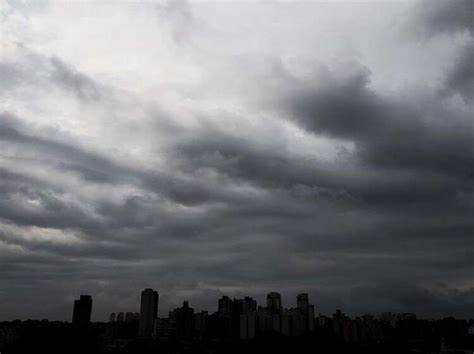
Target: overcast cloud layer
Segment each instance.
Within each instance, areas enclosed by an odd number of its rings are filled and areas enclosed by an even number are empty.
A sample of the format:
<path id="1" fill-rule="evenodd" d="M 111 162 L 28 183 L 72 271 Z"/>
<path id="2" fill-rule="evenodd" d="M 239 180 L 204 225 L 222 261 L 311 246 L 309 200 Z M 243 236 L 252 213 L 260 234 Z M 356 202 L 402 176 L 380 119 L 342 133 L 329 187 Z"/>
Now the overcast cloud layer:
<path id="1" fill-rule="evenodd" d="M 254 296 L 262 303 L 267 292 L 277 290 L 284 295 L 284 306 L 294 306 L 296 292 L 307 291 L 318 312 L 329 314 L 338 307 L 351 314 L 386 311 L 413 311 L 425 317 L 474 317 L 474 91 L 473 0 L 438 1 L 316 2 L 76 2 L 2 1 L 0 9 L 0 320 L 20 318 L 70 319 L 73 299 L 84 293 L 94 297 L 93 320 L 104 320 L 109 312 L 138 311 L 139 290 L 151 286 L 160 292 L 160 315 L 187 299 L 196 308 L 214 310 L 218 296 Z"/>

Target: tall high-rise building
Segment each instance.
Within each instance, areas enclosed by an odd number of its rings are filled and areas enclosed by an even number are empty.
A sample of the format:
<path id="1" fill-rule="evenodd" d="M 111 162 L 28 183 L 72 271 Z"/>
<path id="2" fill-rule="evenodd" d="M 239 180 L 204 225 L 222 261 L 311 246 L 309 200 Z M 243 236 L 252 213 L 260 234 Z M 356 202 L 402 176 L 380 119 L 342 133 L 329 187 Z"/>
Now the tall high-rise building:
<path id="1" fill-rule="evenodd" d="M 297 295 L 297 307 L 302 310 L 305 311 L 307 311 L 309 305 L 308 294 L 306 293 L 301 293 Z"/>
<path id="2" fill-rule="evenodd" d="M 273 312 L 281 312 L 281 296 L 279 293 L 275 292 L 270 292 L 272 293 L 267 294 L 267 309 Z"/>
<path id="3" fill-rule="evenodd" d="M 190 307 L 188 301 L 184 301 L 182 307 L 174 310 L 172 316 L 176 322 L 176 334 L 178 338 L 189 338 L 193 336 L 195 332 L 195 318 L 194 309 Z"/>
<path id="4" fill-rule="evenodd" d="M 307 314 L 308 320 L 307 325 L 308 323 L 308 331 L 312 332 L 314 329 L 314 305 L 310 304 L 309 306 L 308 304 L 308 309 Z"/>
<path id="5" fill-rule="evenodd" d="M 239 338 L 242 339 L 250 339 L 255 337 L 256 333 L 256 328 L 257 316 L 254 314 L 248 313 L 246 314 L 241 314 L 239 317 Z"/>
<path id="6" fill-rule="evenodd" d="M 115 322 L 116 316 L 116 314 L 115 313 L 111 313 L 109 317 L 109 322 Z"/>
<path id="7" fill-rule="evenodd" d="M 297 308 L 300 310 L 304 317 L 304 324 L 303 328 L 307 333 L 307 331 L 312 332 L 314 329 L 314 305 L 310 304 L 309 303 L 308 293 L 301 293 L 297 295 Z"/>
<path id="8" fill-rule="evenodd" d="M 140 315 L 139 322 L 139 335 L 143 337 L 147 337 L 152 335 L 153 333 L 155 319 L 157 318 L 159 297 L 158 292 L 152 289 L 148 288 L 142 291 L 141 294 Z"/>
<path id="9" fill-rule="evenodd" d="M 201 338 L 203 337 L 206 331 L 208 322 L 209 315 L 207 311 L 201 311 L 195 315 L 195 324 L 197 335 Z"/>
<path id="10" fill-rule="evenodd" d="M 218 300 L 218 312 L 221 314 L 231 314 L 233 310 L 233 300 L 226 296 L 222 296 L 222 298 Z"/>
<path id="11" fill-rule="evenodd" d="M 89 325 L 91 317 L 92 305 L 92 297 L 89 295 L 80 295 L 80 298 L 74 301 L 74 305 L 72 323 L 75 328 L 83 331 L 87 329 Z"/>
<path id="12" fill-rule="evenodd" d="M 243 300 L 243 313 L 247 313 L 256 311 L 257 309 L 257 302 L 251 297 L 246 296 Z"/>

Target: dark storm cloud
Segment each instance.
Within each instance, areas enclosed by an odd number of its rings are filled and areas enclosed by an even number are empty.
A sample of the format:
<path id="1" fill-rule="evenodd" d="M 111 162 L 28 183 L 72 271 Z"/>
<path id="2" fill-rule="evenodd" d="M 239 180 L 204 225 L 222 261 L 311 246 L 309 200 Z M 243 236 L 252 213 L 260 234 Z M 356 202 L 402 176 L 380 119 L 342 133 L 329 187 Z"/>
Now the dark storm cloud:
<path id="1" fill-rule="evenodd" d="M 117 164 L 103 157 L 86 151 L 82 148 L 65 142 L 58 133 L 54 139 L 38 138 L 39 133 L 24 126 L 16 119 L 10 116 L 4 115 L 4 124 L 1 131 L 2 141 L 7 141 L 12 147 L 19 143 L 23 149 L 36 151 L 36 160 L 44 166 L 48 165 L 58 170 L 60 174 L 73 172 L 78 173 L 84 181 L 115 186 L 119 183 L 135 185 L 153 194 L 166 196 L 165 198 L 132 196 L 119 203 L 104 201 L 99 201 L 89 205 L 71 202 L 68 196 L 71 192 L 38 177 L 27 176 L 2 169 L 3 180 L 2 185 L 3 198 L 2 217 L 20 225 L 45 227 L 78 229 L 94 238 L 101 237 L 125 228 L 152 227 L 149 237 L 144 233 L 146 239 L 159 233 L 165 238 L 187 236 L 203 232 L 212 227 L 212 220 L 219 218 L 205 214 L 197 216 L 178 214 L 162 206 L 168 204 L 172 206 L 176 202 L 199 206 L 206 202 L 219 203 L 243 202 L 251 200 L 234 192 L 213 186 L 203 181 L 195 181 L 191 178 L 181 179 L 162 174 L 139 170 Z M 84 171 L 100 171 L 101 179 L 96 178 L 96 174 L 84 173 Z M 32 207 L 24 203 L 30 199 L 39 205 Z M 143 233 L 135 231 L 136 236 Z"/>
<path id="2" fill-rule="evenodd" d="M 271 143 L 265 144 L 254 142 L 246 138 L 227 135 L 209 129 L 202 133 L 202 139 L 195 138 L 178 145 L 175 159 L 185 169 L 209 168 L 257 185 L 262 188 L 276 188 L 291 189 L 297 186 L 307 187 L 305 191 L 319 191 L 313 198 L 320 200 L 323 195 L 346 199 L 347 205 L 362 207 L 373 206 L 398 209 L 400 205 L 436 209 L 438 204 L 457 203 L 457 193 L 471 190 L 470 183 L 473 177 L 472 161 L 474 154 L 471 142 L 474 134 L 468 111 L 458 110 L 436 96 L 413 91 L 412 97 L 388 98 L 378 96 L 367 87 L 368 80 L 365 70 L 343 82 L 323 82 L 320 89 L 301 85 L 287 97 L 290 110 L 296 117 L 296 122 L 317 134 L 324 134 L 354 142 L 357 152 L 331 163 L 319 161 L 313 158 L 301 159 L 287 154 Z"/>
<path id="3" fill-rule="evenodd" d="M 472 64 L 474 61 L 474 37 L 460 52 L 455 62 L 455 64 L 447 74 L 445 81 L 445 85 L 448 90 L 454 93 L 458 93 L 467 103 L 472 103 L 474 99 L 474 65 Z"/>
<path id="4" fill-rule="evenodd" d="M 73 243 L 67 243 L 68 239 L 64 238 L 66 242 L 62 244 L 52 241 L 46 241 L 39 238 L 37 240 L 27 239 L 23 239 L 8 233 L 0 232 L 0 241 L 7 245 L 13 245 L 19 247 L 25 252 L 40 253 L 44 252 L 44 254 L 50 256 L 52 255 L 61 257 L 62 261 L 69 259 L 79 258 L 84 259 L 99 259 L 103 258 L 120 260 L 124 262 L 128 260 L 135 260 L 135 255 L 130 250 L 128 246 L 110 242 L 99 242 L 91 243 L 85 242 Z M 54 222 L 46 227 L 55 227 Z M 31 231 L 25 231 L 25 234 L 31 234 Z M 56 263 L 61 263 L 57 261 Z"/>
<path id="5" fill-rule="evenodd" d="M 474 3 L 469 0 L 454 0 L 452 1 L 438 1 L 434 2 L 426 1 L 422 1 L 418 6 L 417 14 L 421 20 L 421 27 L 430 37 L 442 34 L 452 35 L 467 33 L 468 35 L 463 44 L 458 51 L 456 57 L 452 66 L 446 73 L 443 83 L 447 92 L 458 94 L 467 102 L 472 102 L 472 97 L 474 97 L 474 75 L 472 63 L 474 59 Z"/>
<path id="6" fill-rule="evenodd" d="M 436 35 L 442 33 L 454 34 L 454 33 L 467 31 L 473 34 L 474 32 L 474 3 L 470 0 L 447 0 L 437 1 L 423 0 L 417 6 L 416 21 L 424 26 L 424 29 L 428 35 Z"/>
<path id="7" fill-rule="evenodd" d="M 181 167 L 190 171 L 200 168 L 208 168 L 271 191 L 275 197 L 282 190 L 275 202 L 242 207 L 241 214 L 246 217 L 258 216 L 267 220 L 264 230 L 280 236 L 272 239 L 277 243 L 283 241 L 288 252 L 301 252 L 300 257 L 317 249 L 329 251 L 337 265 L 323 270 L 333 277 L 365 274 L 364 289 L 373 281 L 388 289 L 402 287 L 400 294 L 384 292 L 385 302 L 380 307 L 398 309 L 415 308 L 424 297 L 431 303 L 424 313 L 441 314 L 451 309 L 460 315 L 462 307 L 452 307 L 456 301 L 453 292 L 435 296 L 427 288 L 403 286 L 394 281 L 380 279 L 380 271 L 399 277 L 411 270 L 413 277 L 426 280 L 457 270 L 467 276 L 472 269 L 470 254 L 465 254 L 465 245 L 471 243 L 474 225 L 469 216 L 473 211 L 473 204 L 468 201 L 473 192 L 474 163 L 472 112 L 471 107 L 454 107 L 449 97 L 439 97 L 436 92 L 427 93 L 411 87 L 404 95 L 388 97 L 376 93 L 370 88 L 369 71 L 357 66 L 350 77 L 337 78 L 329 74 L 316 86 L 291 79 L 285 95 L 279 99 L 280 107 L 292 113 L 295 122 L 317 135 L 327 135 L 355 143 L 355 153 L 333 163 L 296 159 L 271 145 L 207 129 L 201 136 L 177 145 L 175 159 Z M 292 279 L 300 281 L 309 274 L 301 269 L 286 267 L 278 270 L 279 278 L 290 284 Z M 236 281 L 246 276 L 242 268 L 220 263 L 226 273 Z M 250 269 L 259 269 L 270 284 L 273 275 L 265 273 L 265 268 L 245 259 Z M 239 208 L 228 210 L 233 219 L 239 216 Z M 213 271 L 219 276 L 216 268 L 206 266 L 202 268 L 206 274 Z M 255 281 L 260 276 L 249 271 L 249 280 Z M 441 257 L 439 250 L 447 248 L 452 251 Z M 422 267 L 418 276 L 412 271 L 412 267 Z M 299 188 L 305 192 L 299 195 L 290 193 Z M 330 206 L 327 215 L 320 205 Z M 346 262 L 351 263 L 351 269 L 340 266 Z M 407 297 L 412 289 L 415 295 Z M 355 296 L 363 303 L 362 296 Z M 318 272 L 314 266 L 310 272 Z M 305 204 L 300 198 L 305 195 Z"/>
<path id="8" fill-rule="evenodd" d="M 414 89 L 400 97 L 384 97 L 373 92 L 369 87 L 369 75 L 367 70 L 357 68 L 351 77 L 340 80 L 330 76 L 316 87 L 301 85 L 289 96 L 288 107 L 302 126 L 318 134 L 325 134 L 355 142 L 362 162 L 368 163 L 381 168 L 393 168 L 412 171 L 425 170 L 443 174 L 451 174 L 456 177 L 471 179 L 474 175 L 471 165 L 474 154 L 471 142 L 474 135 L 470 108 L 453 107 L 448 99 L 432 94 L 426 94 Z"/>
<path id="9" fill-rule="evenodd" d="M 383 127 L 377 119 L 378 113 L 382 111 L 384 107 L 380 107 L 375 95 L 366 87 L 369 80 L 369 72 L 364 67 L 359 69 L 347 78 L 337 79 L 329 72 L 322 85 L 321 83 L 316 87 L 312 87 L 311 83 L 295 85 L 293 95 L 289 103 L 291 110 L 305 127 L 323 134 L 333 135 L 337 137 L 348 138 L 362 138 L 375 135 Z"/>
<path id="10" fill-rule="evenodd" d="M 48 182 L 33 178 L 20 174 L 1 169 L 0 174 L 2 178 L 0 184 L 0 190 L 2 194 L 2 198 L 0 202 L 0 219 L 9 220 L 17 225 L 62 228 L 72 227 L 89 229 L 99 227 L 100 223 L 89 211 L 84 209 L 76 203 L 65 201 L 62 197 L 64 193 L 56 188 L 52 188 Z M 33 201 L 40 206 L 33 206 L 26 201 Z"/>
<path id="11" fill-rule="evenodd" d="M 40 192 L 30 184 L 22 191 L 31 199 L 40 199 L 45 207 L 41 213 L 33 217 L 24 210 L 17 210 L 17 215 L 3 215 L 18 224 L 60 228 L 76 228 L 90 235 L 84 239 L 93 243 L 82 246 L 15 241 L 11 236 L 3 240 L 31 251 L 43 251 L 57 255 L 90 259 L 120 259 L 133 262 L 139 259 L 157 258 L 165 263 L 155 269 L 161 274 L 173 274 L 187 279 L 194 278 L 226 286 L 259 282 L 268 287 L 303 286 L 317 294 L 308 278 L 317 277 L 322 281 L 330 282 L 324 274 L 331 274 L 331 279 L 359 278 L 356 274 L 369 274 L 374 262 L 387 273 L 396 272 L 392 265 L 375 256 L 400 251 L 397 265 L 407 261 L 407 248 L 420 247 L 436 253 L 440 243 L 433 243 L 434 232 L 446 236 L 428 217 L 415 228 L 412 221 L 427 213 L 434 216 L 444 213 L 445 229 L 452 232 L 455 224 L 454 211 L 468 214 L 472 207 L 454 209 L 450 214 L 447 209 L 455 206 L 456 198 L 451 193 L 462 185 L 455 181 L 448 185 L 442 175 L 439 183 L 418 183 L 424 169 L 405 163 L 401 166 L 416 175 L 407 176 L 390 173 L 397 166 L 390 163 L 387 170 L 371 160 L 370 165 L 371 172 L 361 172 L 353 163 L 350 172 L 337 164 L 302 161 L 259 142 L 235 139 L 215 130 L 198 133 L 199 139 L 177 143 L 173 157 L 177 170 L 193 176 L 186 179 L 164 179 L 157 175 L 122 167 L 67 144 L 47 141 L 11 126 L 2 130 L 2 138 L 31 146 L 48 156 L 68 162 L 59 164 L 60 171 L 97 170 L 111 177 L 98 179 L 86 173 L 80 174 L 85 181 L 115 185 L 120 181 L 132 183 L 153 193 L 162 193 L 172 200 L 199 208 L 210 202 L 222 204 L 211 213 L 188 218 L 184 214 L 163 211 L 163 200 L 139 197 L 128 198 L 121 203 L 101 202 L 93 207 L 100 223 L 79 209 L 72 209 L 42 188 Z M 266 192 L 267 198 L 239 196 L 199 178 L 199 169 L 216 171 L 224 181 L 232 181 L 238 185 L 249 185 Z M 426 275 L 438 276 L 459 268 L 459 255 L 455 252 L 442 269 L 431 273 L 425 257 L 418 257 Z M 460 243 L 450 243 L 450 248 L 464 249 L 474 226 L 466 220 Z M 372 146 L 366 134 L 361 131 L 354 134 L 358 143 Z M 169 255 L 186 257 L 188 265 L 180 265 L 169 259 Z M 354 254 L 356 250 L 371 254 L 370 262 Z M 329 125 L 331 130 L 349 139 L 349 133 Z M 272 243 L 276 249 L 287 248 L 285 255 L 272 254 Z M 285 259 L 294 253 L 300 261 L 293 265 Z M 372 273 L 370 282 L 382 282 L 378 271 Z M 99 236 L 104 240 L 117 240 L 119 245 L 94 241 Z M 163 284 L 173 288 L 173 278 L 163 277 Z M 316 250 L 330 252 L 324 256 L 311 254 Z M 104 277 L 109 273 L 108 266 L 100 266 Z M 321 266 L 315 266 L 314 259 L 326 259 Z M 209 259 L 209 251 L 221 256 Z M 18 183 L 23 179 L 8 173 Z M 5 210 L 16 211 L 11 203 Z M 350 263 L 352 267 L 341 267 L 341 263 Z M 414 304 L 405 302 L 405 309 Z M 360 210 L 352 217 L 348 216 L 356 210 Z M 13 189 L 22 190 L 16 183 Z M 405 215 L 409 209 L 414 215 Z M 308 264 L 299 264 L 307 258 Z M 403 219 L 394 216 L 402 213 Z M 269 263 L 280 266 L 268 267 Z M 379 210 L 373 215 L 370 210 Z M 417 205 L 424 207 L 417 211 Z"/>
<path id="12" fill-rule="evenodd" d="M 126 177 L 131 173 L 126 167 L 122 167 L 106 158 L 101 156 L 87 151 L 83 148 L 70 142 L 66 142 L 69 137 L 63 137 L 63 141 L 41 135 L 49 135 L 47 131 L 40 132 L 31 127 L 26 126 L 21 120 L 14 116 L 5 112 L 1 114 L 2 124 L 0 127 L 0 139 L 23 147 L 27 147 L 45 155 L 50 162 L 56 163 L 60 169 L 67 170 L 71 170 L 80 174 L 86 179 L 96 182 L 107 182 L 111 183 L 116 177 L 119 181 L 121 177 Z M 62 135 L 56 134 L 57 138 Z"/>
<path id="13" fill-rule="evenodd" d="M 0 141 L 8 142 L 11 147 L 16 146 L 22 149 L 26 147 L 43 156 L 35 158 L 43 163 L 50 164 L 63 172 L 72 172 L 80 175 L 82 179 L 93 183 L 118 184 L 128 184 L 136 185 L 180 203 L 188 205 L 194 205 L 217 200 L 235 200 L 243 198 L 238 193 L 215 187 L 192 175 L 176 175 L 163 171 L 152 171 L 145 169 L 138 169 L 120 161 L 115 161 L 105 156 L 88 150 L 78 144 L 71 141 L 68 137 L 56 132 L 55 137 L 44 137 L 49 131 L 34 130 L 35 128 L 24 125 L 21 120 L 5 112 L 1 117 L 3 123 L 0 129 Z"/>
<path id="14" fill-rule="evenodd" d="M 182 163 L 192 169 L 205 166 L 267 188 L 272 188 L 273 199 L 268 202 L 232 208 L 224 215 L 232 219 L 258 217 L 266 222 L 261 227 L 254 221 L 254 230 L 270 232 L 275 243 L 282 242 L 290 252 L 310 252 L 315 249 L 339 253 L 342 260 L 352 253 L 362 251 L 374 255 L 392 254 L 398 249 L 400 259 L 406 261 L 406 249 L 424 249 L 428 252 L 434 252 L 449 245 L 453 249 L 462 250 L 474 229 L 469 217 L 472 212 L 472 205 L 465 205 L 459 198 L 458 191 L 463 188 L 467 191 L 472 190 L 470 182 L 462 176 L 457 180 L 456 171 L 447 171 L 447 177 L 441 169 L 430 170 L 410 164 L 402 166 L 379 166 L 374 161 L 364 167 L 368 170 L 357 178 L 359 166 L 349 170 L 313 161 L 300 162 L 289 156 L 275 156 L 275 151 L 259 149 L 248 141 L 244 144 L 234 144 L 227 138 L 217 143 L 209 138 L 186 147 L 186 151 L 192 151 L 190 160 Z M 318 170 L 331 171 L 331 178 L 323 179 L 319 177 Z M 370 263 L 362 261 L 365 275 Z M 420 263 L 427 262 L 426 257 L 419 257 Z M 330 274 L 335 275 L 339 269 L 332 269 Z M 445 268 L 455 267 L 456 261 Z M 455 253 L 452 259 L 459 259 L 459 255 Z M 380 263 L 381 257 L 372 259 Z M 305 163 L 305 168 L 300 167 L 299 163 Z M 382 267 L 392 268 L 388 263 Z M 437 224 L 433 218 L 440 220 Z M 234 273 L 228 269 L 227 274 Z M 390 148 L 396 150 L 396 145 Z M 359 160 L 355 154 L 354 159 Z"/>

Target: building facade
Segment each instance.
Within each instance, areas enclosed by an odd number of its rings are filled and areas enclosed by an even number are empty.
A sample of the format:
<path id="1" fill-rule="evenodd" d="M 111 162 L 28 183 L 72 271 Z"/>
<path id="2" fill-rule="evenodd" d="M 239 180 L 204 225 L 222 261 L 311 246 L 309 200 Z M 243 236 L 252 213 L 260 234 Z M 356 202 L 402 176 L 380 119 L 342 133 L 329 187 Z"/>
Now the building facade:
<path id="1" fill-rule="evenodd" d="M 72 323 L 75 328 L 82 331 L 87 330 L 90 323 L 92 307 L 92 297 L 89 295 L 80 295 L 79 299 L 74 301 L 74 305 Z"/>
<path id="2" fill-rule="evenodd" d="M 140 316 L 139 319 L 139 336 L 144 337 L 149 337 L 153 335 L 154 329 L 154 324 L 157 317 L 158 312 L 159 296 L 158 292 L 152 289 L 148 288 L 141 292 Z"/>

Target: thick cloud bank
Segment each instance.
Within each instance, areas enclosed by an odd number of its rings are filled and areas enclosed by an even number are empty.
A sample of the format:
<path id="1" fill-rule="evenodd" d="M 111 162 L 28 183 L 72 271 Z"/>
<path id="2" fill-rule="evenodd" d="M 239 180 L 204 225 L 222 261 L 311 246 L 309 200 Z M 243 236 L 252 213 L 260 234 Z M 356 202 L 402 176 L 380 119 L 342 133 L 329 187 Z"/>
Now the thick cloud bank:
<path id="1" fill-rule="evenodd" d="M 0 319 L 25 318 L 70 319 L 72 299 L 85 292 L 94 296 L 94 320 L 103 320 L 110 311 L 137 311 L 140 289 L 151 286 L 160 292 L 160 314 L 187 298 L 197 308 L 214 309 L 218 295 L 251 295 L 262 301 L 268 291 L 282 291 L 285 306 L 292 306 L 296 292 L 307 291 L 322 314 L 341 307 L 345 312 L 412 311 L 428 317 L 448 315 L 474 317 L 474 76 L 472 0 L 408 2 L 245 2 L 229 3 L 173 2 L 120 3 L 4 2 L 0 5 L 0 271 Z"/>

